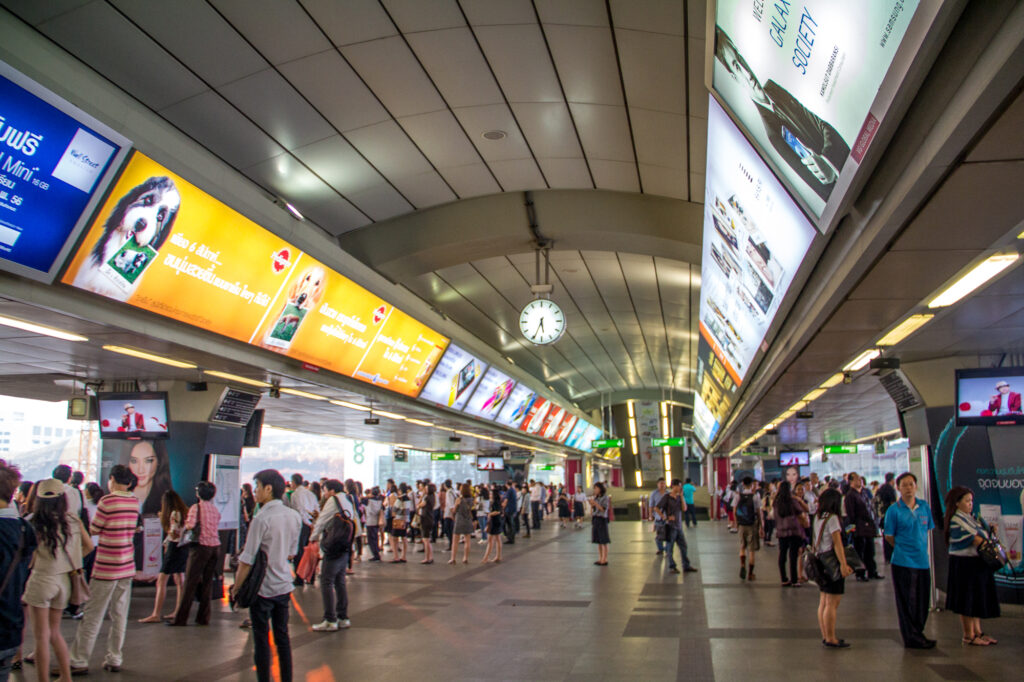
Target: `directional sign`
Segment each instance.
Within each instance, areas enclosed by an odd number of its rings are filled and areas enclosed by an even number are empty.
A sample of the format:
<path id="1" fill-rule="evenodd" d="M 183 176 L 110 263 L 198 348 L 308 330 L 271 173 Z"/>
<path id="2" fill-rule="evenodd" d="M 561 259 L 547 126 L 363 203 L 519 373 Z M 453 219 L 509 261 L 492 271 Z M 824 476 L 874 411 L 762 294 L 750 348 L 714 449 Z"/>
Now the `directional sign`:
<path id="1" fill-rule="evenodd" d="M 591 443 L 591 449 L 620 448 L 624 447 L 625 439 L 602 439 L 600 440 L 593 440 Z"/>
<path id="2" fill-rule="evenodd" d="M 824 450 L 825 454 L 858 454 L 858 449 L 857 445 L 849 444 L 840 444 L 838 445 L 825 445 Z"/>
<path id="3" fill-rule="evenodd" d="M 393 451 L 394 462 L 408 462 L 408 454 L 407 450 L 395 448 Z"/>
<path id="4" fill-rule="evenodd" d="M 431 461 L 460 461 L 462 456 L 461 453 L 455 452 L 450 452 L 440 453 L 434 452 L 436 453 L 431 453 Z"/>
<path id="5" fill-rule="evenodd" d="M 551 464 L 547 464 L 549 465 L 541 465 L 534 468 L 538 471 L 551 471 L 555 470 L 555 465 Z"/>
<path id="6" fill-rule="evenodd" d="M 671 437 L 669 438 L 652 438 L 651 443 L 653 447 L 681 447 L 685 446 L 685 437 Z"/>

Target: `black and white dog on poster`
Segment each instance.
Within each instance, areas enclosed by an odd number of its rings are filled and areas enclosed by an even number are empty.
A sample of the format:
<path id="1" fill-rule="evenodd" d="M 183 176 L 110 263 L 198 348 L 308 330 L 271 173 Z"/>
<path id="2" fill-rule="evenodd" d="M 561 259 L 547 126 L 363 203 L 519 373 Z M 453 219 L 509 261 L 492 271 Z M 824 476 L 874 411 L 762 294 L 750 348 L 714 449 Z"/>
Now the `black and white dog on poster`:
<path id="1" fill-rule="evenodd" d="M 145 266 L 151 263 L 172 230 L 181 202 L 181 196 L 173 180 L 167 177 L 151 177 L 125 194 L 117 203 L 104 224 L 102 232 L 88 257 L 82 264 L 74 280 L 75 286 L 122 301 L 127 300 L 137 287 Z"/>

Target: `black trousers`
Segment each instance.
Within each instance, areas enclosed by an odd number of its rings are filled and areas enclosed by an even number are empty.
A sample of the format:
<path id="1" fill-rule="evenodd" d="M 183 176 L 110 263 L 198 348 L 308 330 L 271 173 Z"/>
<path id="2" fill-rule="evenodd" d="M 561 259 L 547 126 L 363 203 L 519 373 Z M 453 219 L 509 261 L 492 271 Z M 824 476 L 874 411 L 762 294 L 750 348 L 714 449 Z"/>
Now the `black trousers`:
<path id="1" fill-rule="evenodd" d="M 367 538 L 371 554 L 375 559 L 380 560 L 380 538 L 379 533 L 381 529 L 377 526 L 367 526 Z"/>
<path id="2" fill-rule="evenodd" d="M 444 518 L 442 522 L 443 534 L 448 542 L 448 549 L 450 550 L 453 538 L 454 518 Z"/>
<path id="3" fill-rule="evenodd" d="M 190 548 L 185 574 L 182 599 L 179 608 L 174 617 L 174 624 L 179 625 L 186 625 L 193 600 L 198 596 L 199 604 L 196 617 L 196 623 L 205 625 L 210 623 L 212 587 L 219 554 L 219 547 L 197 545 Z"/>
<path id="4" fill-rule="evenodd" d="M 517 532 L 518 520 L 515 515 L 505 514 L 503 529 L 506 539 L 507 544 L 513 544 L 515 540 L 515 536 Z"/>
<path id="5" fill-rule="evenodd" d="M 917 647 L 926 643 L 924 632 L 929 606 L 930 574 L 929 569 L 918 569 L 892 565 L 890 571 L 894 588 L 899 626 L 904 645 L 908 647 Z"/>
<path id="6" fill-rule="evenodd" d="M 541 529 L 541 502 L 539 501 L 531 501 L 531 512 L 533 529 Z"/>
<path id="7" fill-rule="evenodd" d="M 803 536 L 791 536 L 789 537 L 779 537 L 779 552 L 778 565 L 782 582 L 787 582 L 796 583 L 798 580 L 798 575 L 797 564 L 800 548 L 803 544 Z M 789 566 L 789 573 L 787 576 L 786 564 L 788 559 Z"/>
<path id="8" fill-rule="evenodd" d="M 250 608 L 250 615 L 254 644 L 254 658 L 258 682 L 270 682 L 272 678 L 272 660 L 269 633 L 272 624 L 275 645 L 277 652 L 281 682 L 292 682 L 292 656 L 288 626 L 290 598 L 289 593 L 271 598 L 258 596 Z"/>
<path id="9" fill-rule="evenodd" d="M 865 565 L 865 570 L 857 572 L 858 576 L 864 575 L 871 576 L 878 575 L 877 567 L 875 559 L 876 551 L 875 537 L 868 537 L 854 536 L 853 543 L 855 549 Z"/>

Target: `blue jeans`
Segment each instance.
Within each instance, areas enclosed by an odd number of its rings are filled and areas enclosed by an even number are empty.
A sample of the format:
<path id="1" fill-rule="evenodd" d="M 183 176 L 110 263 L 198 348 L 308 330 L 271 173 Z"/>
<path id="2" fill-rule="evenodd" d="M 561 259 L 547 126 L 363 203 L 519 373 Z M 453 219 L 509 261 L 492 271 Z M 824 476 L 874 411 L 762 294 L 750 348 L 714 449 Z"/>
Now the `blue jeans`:
<path id="1" fill-rule="evenodd" d="M 659 552 L 664 552 L 665 546 L 667 543 L 667 541 L 663 541 L 660 537 L 658 532 L 660 528 L 664 527 L 664 522 L 655 521 L 655 535 L 656 545 Z"/>
<path id="2" fill-rule="evenodd" d="M 478 515 L 477 518 L 481 534 L 481 539 L 486 540 L 488 536 L 486 531 L 488 519 L 488 516 L 484 514 L 485 515 Z"/>
<path id="3" fill-rule="evenodd" d="M 350 554 L 346 553 L 335 559 L 323 559 L 321 571 L 321 593 L 324 610 L 324 620 L 330 622 L 336 622 L 340 619 L 347 619 L 347 611 L 348 601 L 345 580 Z"/>
<path id="4" fill-rule="evenodd" d="M 292 682 L 292 655 L 288 627 L 290 597 L 288 593 L 270 598 L 258 596 L 250 608 L 250 615 L 254 644 L 254 658 L 258 682 L 270 682 L 272 678 L 271 668 L 272 664 L 269 637 L 269 632 L 272 624 L 274 641 L 278 656 L 281 682 Z"/>
<path id="5" fill-rule="evenodd" d="M 695 509 L 692 505 L 688 505 L 686 510 L 684 513 L 684 520 L 687 527 L 692 523 L 695 528 L 697 524 L 697 518 Z"/>
<path id="6" fill-rule="evenodd" d="M 11 672 L 13 660 L 18 651 L 18 647 L 8 649 L 0 650 L 0 682 L 7 682 L 10 672 Z"/>
<path id="7" fill-rule="evenodd" d="M 677 544 L 680 548 L 681 560 L 684 568 L 690 568 L 690 563 L 687 553 L 687 545 L 683 529 L 672 524 L 667 525 L 667 548 L 669 559 L 669 568 L 677 567 L 674 557 L 674 548 Z"/>

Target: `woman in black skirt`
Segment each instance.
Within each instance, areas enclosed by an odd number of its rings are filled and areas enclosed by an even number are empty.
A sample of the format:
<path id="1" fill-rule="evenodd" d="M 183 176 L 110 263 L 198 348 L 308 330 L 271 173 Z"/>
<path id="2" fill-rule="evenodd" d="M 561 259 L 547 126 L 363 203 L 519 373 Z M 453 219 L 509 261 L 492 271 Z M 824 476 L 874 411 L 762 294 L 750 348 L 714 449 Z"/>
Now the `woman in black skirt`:
<path id="1" fill-rule="evenodd" d="M 188 512 L 188 508 L 180 496 L 174 490 L 168 490 L 162 494 L 160 518 L 164 533 L 163 557 L 160 572 L 157 579 L 155 601 L 152 613 L 148 616 L 139 620 L 140 623 L 158 623 L 163 619 L 171 617 L 178 609 L 182 597 L 184 577 L 189 552 L 188 548 L 177 545 L 182 536 L 184 521 Z M 176 588 L 177 599 L 174 611 L 169 614 L 161 616 L 161 611 L 166 597 L 167 585 L 172 575 Z"/>
<path id="2" fill-rule="evenodd" d="M 997 640 L 984 634 L 981 627 L 981 619 L 998 617 L 1000 613 L 993 572 L 978 555 L 977 547 L 995 532 L 994 526 L 990 529 L 984 521 L 973 516 L 973 492 L 964 486 L 954 486 L 945 498 L 945 535 L 949 550 L 949 562 L 946 609 L 960 615 L 963 634 L 962 645 L 987 646 L 996 644 Z"/>
<path id="3" fill-rule="evenodd" d="M 608 546 L 610 539 L 608 525 L 608 511 L 611 503 L 604 484 L 596 481 L 593 488 L 593 497 L 589 499 L 592 511 L 592 543 L 598 545 L 599 558 L 595 565 L 606 566 L 608 562 Z"/>

